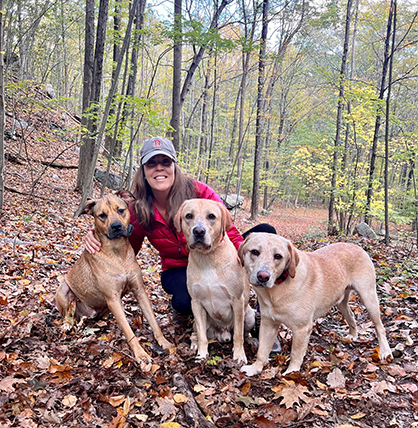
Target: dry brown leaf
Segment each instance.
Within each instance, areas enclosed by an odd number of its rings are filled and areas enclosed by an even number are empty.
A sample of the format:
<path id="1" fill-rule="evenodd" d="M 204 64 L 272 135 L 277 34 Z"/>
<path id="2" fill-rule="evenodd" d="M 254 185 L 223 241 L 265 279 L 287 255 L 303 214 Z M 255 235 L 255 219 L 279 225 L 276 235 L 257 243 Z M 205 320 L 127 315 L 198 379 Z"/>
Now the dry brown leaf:
<path id="1" fill-rule="evenodd" d="M 363 417 L 368 416 L 364 413 L 360 412 L 361 413 L 358 413 L 354 415 L 351 416 L 351 419 L 356 420 L 362 419 Z"/>
<path id="2" fill-rule="evenodd" d="M 119 406 L 124 402 L 125 398 L 125 396 L 123 395 L 119 395 L 117 396 L 109 397 L 108 402 L 110 404 L 114 407 L 118 407 Z"/>
<path id="3" fill-rule="evenodd" d="M 241 392 L 245 395 L 249 395 L 248 394 L 251 388 L 251 384 L 250 382 L 246 382 L 241 388 Z"/>
<path id="4" fill-rule="evenodd" d="M 391 376 L 398 376 L 402 377 L 406 376 L 406 371 L 401 367 L 397 365 L 388 365 L 386 368 L 388 372 Z"/>
<path id="5" fill-rule="evenodd" d="M 274 399 L 283 397 L 281 404 L 285 405 L 288 409 L 293 407 L 294 404 L 300 405 L 300 400 L 301 400 L 307 403 L 312 399 L 305 395 L 305 393 L 309 392 L 308 388 L 299 384 L 294 384 L 294 382 L 287 382 L 286 380 L 286 385 L 277 391 Z"/>
<path id="6" fill-rule="evenodd" d="M 385 381 L 382 381 L 378 382 L 371 382 L 371 385 L 374 392 L 379 393 L 384 393 L 387 391 L 394 392 L 398 391 L 397 390 L 396 386 Z"/>
<path id="7" fill-rule="evenodd" d="M 206 390 L 206 387 L 200 384 L 196 384 L 193 389 L 196 393 L 199 393 Z"/>
<path id="8" fill-rule="evenodd" d="M 24 383 L 26 382 L 22 379 L 18 379 L 13 377 L 6 377 L 0 381 L 0 390 L 6 392 L 11 392 L 15 391 L 15 387 L 14 389 L 13 385 L 19 383 Z"/>
<path id="9" fill-rule="evenodd" d="M 77 397 L 76 397 L 73 395 L 70 394 L 65 396 L 62 402 L 65 407 L 71 408 L 75 406 L 77 402 Z"/>
<path id="10" fill-rule="evenodd" d="M 158 407 L 154 412 L 155 415 L 159 415 L 162 417 L 161 420 L 163 422 L 175 415 L 177 411 L 176 407 L 170 399 L 166 397 L 162 398 L 163 397 L 157 397 L 156 399 L 158 406 Z"/>
<path id="11" fill-rule="evenodd" d="M 176 394 L 174 394 L 173 398 L 175 402 L 176 403 L 178 404 L 187 403 L 188 399 L 184 394 L 178 393 Z"/>
<path id="12" fill-rule="evenodd" d="M 253 422 L 260 428 L 274 428 L 275 426 L 274 422 L 270 420 L 269 420 L 263 415 L 256 417 Z"/>
<path id="13" fill-rule="evenodd" d="M 119 414 L 118 415 L 114 417 L 108 427 L 109 428 L 124 428 L 124 427 L 126 423 L 126 418 L 123 416 Z"/>
<path id="14" fill-rule="evenodd" d="M 127 396 L 123 404 L 122 414 L 125 416 L 130 412 L 131 404 L 129 396 L 128 398 Z"/>
<path id="15" fill-rule="evenodd" d="M 343 424 L 345 425 L 340 425 L 336 428 L 360 428 L 357 426 L 350 425 L 348 424 Z"/>
<path id="16" fill-rule="evenodd" d="M 344 388 L 345 386 L 345 378 L 343 374 L 339 368 L 336 368 L 329 374 L 327 378 L 328 386 L 331 388 L 335 389 L 340 388 Z"/>
<path id="17" fill-rule="evenodd" d="M 182 428 L 182 425 L 178 424 L 180 423 L 172 422 L 165 422 L 158 427 L 161 428 Z"/>

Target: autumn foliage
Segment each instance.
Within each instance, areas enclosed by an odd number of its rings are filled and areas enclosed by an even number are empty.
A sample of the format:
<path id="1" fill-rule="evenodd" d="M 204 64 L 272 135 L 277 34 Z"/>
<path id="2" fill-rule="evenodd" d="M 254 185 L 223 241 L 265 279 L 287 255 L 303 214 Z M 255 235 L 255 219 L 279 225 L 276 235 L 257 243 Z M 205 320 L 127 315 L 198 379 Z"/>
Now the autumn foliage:
<path id="1" fill-rule="evenodd" d="M 73 191 L 77 170 L 63 167 L 77 164 L 77 154 L 69 141 L 59 137 L 70 121 L 52 113 L 34 116 L 33 127 L 50 135 L 50 139 L 39 139 L 39 133 L 32 131 L 15 141 L 9 140 L 5 208 L 0 220 L 0 427 L 187 427 L 196 426 L 189 416 L 193 402 L 209 426 L 265 428 L 279 426 L 308 427 L 412 427 L 417 425 L 418 399 L 418 344 L 417 340 L 418 254 L 409 241 L 402 240 L 389 246 L 356 237 L 338 237 L 331 240 L 356 242 L 367 251 L 375 264 L 382 317 L 395 358 L 389 363 L 380 363 L 374 329 L 361 303 L 355 298 L 350 302 L 358 322 L 359 340 L 354 343 L 344 341 L 341 333 L 347 328 L 336 308 L 315 324 L 301 373 L 283 378 L 280 374 L 286 367 L 291 345 L 291 332 L 283 328 L 279 333 L 284 352 L 273 357 L 260 376 L 247 378 L 232 359 L 232 346 L 211 343 L 209 360 L 197 363 L 189 348 L 191 328 L 190 322 L 178 327 L 172 324 L 168 297 L 160 287 L 158 254 L 146 243 L 138 257 L 152 304 L 165 336 L 177 346 L 174 353 L 163 352 L 157 345 L 135 301 L 129 294 L 124 300 L 124 305 L 137 337 L 152 356 L 154 365 L 151 373 L 143 374 L 133 359 L 129 347 L 111 315 L 96 321 L 86 320 L 67 333 L 62 327 L 63 321 L 53 304 L 53 296 L 58 284 L 58 277 L 66 272 L 82 251 L 82 237 L 93 224 L 90 218 L 73 216 L 81 196 Z M 300 250 L 314 250 L 332 241 L 324 235 L 326 212 L 319 209 L 285 209 L 277 204 L 271 214 L 259 219 L 275 225 L 279 233 L 292 239 Z M 236 224 L 242 232 L 251 226 L 248 210 L 243 209 L 236 218 Z M 64 149 L 68 149 L 59 159 L 60 167 L 44 167 Z M 247 358 L 254 361 L 256 349 L 246 346 Z M 186 387 L 175 380 L 179 377 L 186 381 Z"/>

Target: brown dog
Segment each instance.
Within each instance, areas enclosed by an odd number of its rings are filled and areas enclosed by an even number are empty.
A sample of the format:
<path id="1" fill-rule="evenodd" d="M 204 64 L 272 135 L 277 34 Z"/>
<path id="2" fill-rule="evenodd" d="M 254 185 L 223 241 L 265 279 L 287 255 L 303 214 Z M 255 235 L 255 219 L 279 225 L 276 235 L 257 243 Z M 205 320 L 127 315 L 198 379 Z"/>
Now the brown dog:
<path id="1" fill-rule="evenodd" d="M 231 340 L 233 333 L 233 341 L 234 347 L 233 358 L 239 362 L 247 362 L 244 349 L 244 327 L 247 337 L 255 322 L 255 313 L 248 305 L 250 292 L 250 286 L 245 271 L 240 262 L 236 249 L 225 232 L 232 227 L 232 218 L 226 208 L 219 202 L 203 199 L 192 199 L 184 202 L 175 217 L 174 224 L 178 232 L 182 231 L 187 241 L 190 251 L 187 270 L 187 287 L 192 300 L 192 309 L 195 321 L 195 333 L 192 337 L 192 349 L 198 349 L 198 359 L 205 359 L 208 354 L 208 339 L 215 338 L 222 342 L 227 342 Z"/>
<path id="2" fill-rule="evenodd" d="M 253 233 L 244 241 L 239 250 L 240 257 L 247 271 L 250 283 L 254 286 L 260 304 L 261 320 L 259 339 L 259 346 L 256 362 L 241 369 L 250 376 L 260 373 L 267 360 L 279 327 L 283 323 L 292 330 L 293 338 L 289 367 L 284 374 L 299 371 L 305 354 L 314 320 L 326 314 L 333 305 L 337 305 L 349 325 L 349 338 L 355 340 L 357 336 L 356 322 L 348 303 L 353 290 L 358 293 L 370 316 L 375 325 L 382 360 L 392 355 L 380 317 L 380 311 L 376 288 L 374 267 L 367 253 L 358 246 L 347 243 L 338 243 L 327 246 L 311 253 L 299 251 L 285 238 L 275 235 L 263 233 Z"/>
<path id="3" fill-rule="evenodd" d="M 125 201 L 114 195 L 108 195 L 101 199 L 89 200 L 84 208 L 83 213 L 94 215 L 95 225 L 94 235 L 101 243 L 101 250 L 94 254 L 84 251 L 79 259 L 71 269 L 57 290 L 55 301 L 57 307 L 62 316 L 66 317 L 72 300 L 76 301 L 75 315 L 78 320 L 83 316 L 91 318 L 102 316 L 110 311 L 114 316 L 119 326 L 123 332 L 142 370 L 148 372 L 151 368 L 151 358 L 140 345 L 127 320 L 122 306 L 121 299 L 127 292 L 132 291 L 136 298 L 150 326 L 159 345 L 166 349 L 173 347 L 164 337 L 157 322 L 142 280 L 142 275 L 133 250 L 128 240 L 131 229 L 129 210 Z"/>

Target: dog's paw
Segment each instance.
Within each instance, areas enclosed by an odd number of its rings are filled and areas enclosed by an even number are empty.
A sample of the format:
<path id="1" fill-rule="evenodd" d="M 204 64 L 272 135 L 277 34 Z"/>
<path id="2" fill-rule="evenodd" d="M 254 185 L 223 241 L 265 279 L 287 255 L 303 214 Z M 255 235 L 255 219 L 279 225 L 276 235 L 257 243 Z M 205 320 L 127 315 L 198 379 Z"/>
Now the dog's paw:
<path id="1" fill-rule="evenodd" d="M 151 361 L 147 359 L 145 360 L 139 360 L 138 363 L 142 372 L 146 373 L 151 371 L 152 369 L 152 361 Z"/>
<path id="2" fill-rule="evenodd" d="M 249 345 L 255 347 L 257 350 L 259 346 L 259 339 L 251 336 L 247 336 L 249 337 L 245 338 L 245 342 Z"/>
<path id="3" fill-rule="evenodd" d="M 169 350 L 176 347 L 174 345 L 166 339 L 165 338 L 159 341 L 159 345 L 165 350 Z"/>
<path id="4" fill-rule="evenodd" d="M 387 360 L 388 359 L 393 359 L 393 355 L 391 350 L 389 347 L 386 349 L 380 348 L 379 346 L 379 352 L 380 360 L 383 361 Z"/>
<path id="5" fill-rule="evenodd" d="M 353 334 L 349 333 L 351 334 L 347 334 L 344 338 L 344 341 L 349 342 L 353 342 L 357 340 L 358 339 L 358 335 L 357 333 Z"/>
<path id="6" fill-rule="evenodd" d="M 202 353 L 199 352 L 196 357 L 196 361 L 199 361 L 206 360 L 208 356 L 208 355 L 207 351 L 206 353 L 202 352 Z"/>
<path id="7" fill-rule="evenodd" d="M 262 370 L 257 367 L 255 363 L 251 365 L 246 365 L 241 368 L 241 372 L 247 373 L 245 374 L 248 376 L 254 376 L 260 374 Z"/>
<path id="8" fill-rule="evenodd" d="M 281 374 L 284 376 L 285 376 L 291 373 L 295 372 L 299 372 L 300 370 L 300 366 L 293 366 L 289 365 L 289 367 Z"/>
<path id="9" fill-rule="evenodd" d="M 247 364 L 247 359 L 244 351 L 242 350 L 243 351 L 235 352 L 234 350 L 233 359 L 239 363 Z"/>
<path id="10" fill-rule="evenodd" d="M 198 347 L 197 335 L 194 331 L 191 335 L 191 342 L 190 349 L 193 351 L 197 351 Z"/>

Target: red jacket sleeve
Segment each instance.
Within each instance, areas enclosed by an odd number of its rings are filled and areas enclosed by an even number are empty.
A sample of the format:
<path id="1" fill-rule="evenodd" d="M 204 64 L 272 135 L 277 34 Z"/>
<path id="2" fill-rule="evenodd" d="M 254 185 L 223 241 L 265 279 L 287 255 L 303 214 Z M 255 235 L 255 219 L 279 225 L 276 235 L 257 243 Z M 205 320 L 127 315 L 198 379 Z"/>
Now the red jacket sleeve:
<path id="1" fill-rule="evenodd" d="M 223 203 L 221 199 L 214 190 L 205 184 L 198 181 L 195 182 L 196 193 L 198 198 L 206 199 L 210 199 L 219 202 Z M 233 224 L 231 228 L 227 232 L 230 239 L 238 251 L 239 246 L 244 240 L 242 236 L 234 224 Z"/>
<path id="2" fill-rule="evenodd" d="M 131 218 L 129 222 L 133 225 L 133 229 L 132 233 L 129 237 L 129 241 L 134 249 L 135 255 L 137 255 L 141 248 L 145 235 L 143 229 L 139 224 L 137 220 L 136 216 L 132 208 L 132 204 L 129 204 L 129 210 Z"/>

